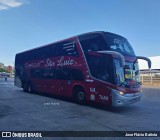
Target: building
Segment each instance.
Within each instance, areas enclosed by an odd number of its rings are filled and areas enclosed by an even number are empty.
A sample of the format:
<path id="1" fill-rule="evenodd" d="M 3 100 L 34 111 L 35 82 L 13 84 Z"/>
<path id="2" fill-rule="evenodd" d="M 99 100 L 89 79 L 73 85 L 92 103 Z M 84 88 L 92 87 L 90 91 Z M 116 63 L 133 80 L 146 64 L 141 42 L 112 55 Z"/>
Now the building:
<path id="1" fill-rule="evenodd" d="M 10 66 L 7 66 L 6 70 L 7 68 L 7 72 L 11 73 L 13 71 L 13 67 L 9 65 Z"/>
<path id="2" fill-rule="evenodd" d="M 148 57 L 151 61 L 152 65 L 151 63 L 151 70 L 148 69 L 148 65 L 146 61 L 144 60 L 138 60 L 140 70 L 140 74 L 142 77 L 145 76 L 150 76 L 150 79 L 152 79 L 151 82 L 153 80 L 153 76 L 160 76 L 160 56 L 154 56 L 152 57 Z M 157 80 L 156 82 L 158 82 Z M 159 80 L 160 82 L 160 79 Z"/>
<path id="3" fill-rule="evenodd" d="M 147 57 L 151 60 L 152 63 L 151 68 L 153 70 L 160 70 L 160 56 L 155 56 L 151 57 Z M 148 65 L 146 61 L 144 60 L 138 60 L 140 70 L 142 71 L 143 70 L 148 70 Z"/>
<path id="4" fill-rule="evenodd" d="M 0 62 L 0 68 L 4 68 L 4 64 Z"/>

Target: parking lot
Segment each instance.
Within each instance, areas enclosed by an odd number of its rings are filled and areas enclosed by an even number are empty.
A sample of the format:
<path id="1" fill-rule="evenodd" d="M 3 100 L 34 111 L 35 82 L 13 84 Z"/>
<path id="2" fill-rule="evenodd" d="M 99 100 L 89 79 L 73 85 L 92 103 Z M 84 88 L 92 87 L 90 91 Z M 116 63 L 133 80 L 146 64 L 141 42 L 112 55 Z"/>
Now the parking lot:
<path id="1" fill-rule="evenodd" d="M 45 95 L 23 93 L 22 89 L 18 88 L 13 85 L 13 79 L 10 77 L 6 83 L 4 79 L 0 78 L 0 130 L 3 131 L 51 131 L 113 131 L 160 131 L 160 88 L 149 88 L 143 87 L 143 95 L 142 100 L 138 103 L 133 104 L 125 107 L 117 107 L 119 108 L 111 107 L 102 107 L 91 105 L 80 105 L 70 101 L 53 97 L 43 96 Z"/>

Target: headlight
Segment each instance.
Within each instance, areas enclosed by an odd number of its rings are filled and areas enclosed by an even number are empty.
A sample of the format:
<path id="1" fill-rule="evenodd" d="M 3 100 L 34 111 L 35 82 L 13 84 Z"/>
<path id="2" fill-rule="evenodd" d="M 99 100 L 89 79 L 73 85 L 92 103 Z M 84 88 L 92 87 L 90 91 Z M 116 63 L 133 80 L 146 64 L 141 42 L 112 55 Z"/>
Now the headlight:
<path id="1" fill-rule="evenodd" d="M 112 91 L 115 95 L 116 94 L 124 95 L 124 92 L 112 89 Z"/>
<path id="2" fill-rule="evenodd" d="M 119 92 L 120 95 L 124 95 L 124 92 L 120 91 Z"/>

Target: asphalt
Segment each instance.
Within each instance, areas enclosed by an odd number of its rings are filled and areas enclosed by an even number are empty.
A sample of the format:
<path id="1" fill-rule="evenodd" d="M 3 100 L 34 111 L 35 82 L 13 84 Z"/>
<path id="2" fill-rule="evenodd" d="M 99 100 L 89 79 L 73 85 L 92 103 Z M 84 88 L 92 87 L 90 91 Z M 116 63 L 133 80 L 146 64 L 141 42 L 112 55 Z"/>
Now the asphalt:
<path id="1" fill-rule="evenodd" d="M 4 79 L 0 78 L 0 131 L 160 131 L 160 89 L 158 86 L 157 88 L 143 87 L 143 94 L 142 99 L 140 102 L 124 107 L 110 107 L 96 106 L 92 104 L 82 105 L 77 104 L 67 99 L 63 99 L 55 97 L 36 94 L 32 94 L 24 93 L 22 89 L 18 88 L 13 85 L 13 78 L 9 78 L 5 83 Z M 140 139 L 139 137 L 108 138 L 104 137 L 92 138 L 93 139 L 128 139 Z M 143 137 L 142 139 L 149 139 L 160 140 L 160 138 L 156 137 L 155 138 Z M 74 138 L 65 137 L 63 138 L 55 138 L 58 139 L 76 139 Z M 91 138 L 89 138 L 82 138 L 87 140 Z M 50 138 L 44 138 L 47 139 L 52 139 Z M 83 139 L 81 138 L 75 138 L 78 139 Z"/>

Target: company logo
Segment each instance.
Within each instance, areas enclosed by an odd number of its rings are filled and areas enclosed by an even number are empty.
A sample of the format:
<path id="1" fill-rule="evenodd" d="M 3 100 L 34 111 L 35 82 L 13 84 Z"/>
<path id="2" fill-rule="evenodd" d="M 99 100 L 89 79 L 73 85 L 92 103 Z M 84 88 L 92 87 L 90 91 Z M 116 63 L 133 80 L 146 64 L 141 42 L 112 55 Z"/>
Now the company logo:
<path id="1" fill-rule="evenodd" d="M 2 132 L 2 137 L 11 137 L 11 132 Z"/>
<path id="2" fill-rule="evenodd" d="M 75 63 L 74 59 L 68 58 L 67 59 L 63 56 L 61 57 L 59 58 L 61 59 L 56 60 L 56 61 L 49 58 L 45 60 L 41 61 L 43 60 L 36 62 L 26 63 L 25 66 L 26 69 L 34 68 L 45 67 L 50 67 L 59 66 L 59 67 L 63 66 L 67 66 L 75 64 Z"/>

